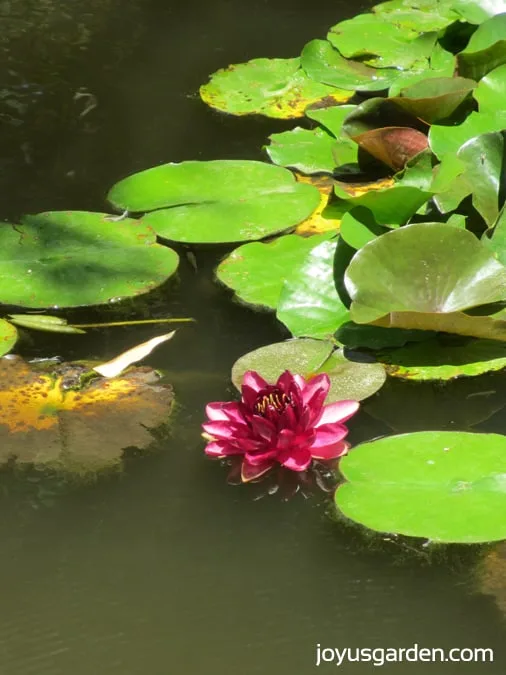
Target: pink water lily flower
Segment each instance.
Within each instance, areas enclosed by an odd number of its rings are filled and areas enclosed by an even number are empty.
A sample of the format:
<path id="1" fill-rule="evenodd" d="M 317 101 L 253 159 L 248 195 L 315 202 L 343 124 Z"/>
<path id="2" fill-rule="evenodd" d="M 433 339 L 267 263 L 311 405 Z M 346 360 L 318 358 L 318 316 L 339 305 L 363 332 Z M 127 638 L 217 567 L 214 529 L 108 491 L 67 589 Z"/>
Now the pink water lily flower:
<path id="1" fill-rule="evenodd" d="M 217 402 L 208 404 L 206 408 L 208 422 L 203 425 L 204 436 L 209 442 L 205 450 L 208 456 L 219 458 L 242 454 L 241 476 L 244 483 L 258 478 L 276 465 L 298 472 L 306 471 L 314 460 L 330 460 L 345 454 L 349 446 L 344 440 L 349 431 L 344 424 L 359 408 L 359 402 L 350 400 L 340 401 L 323 406 L 330 387 L 329 377 L 325 374 L 316 375 L 307 381 L 301 376 L 285 371 L 274 385 L 269 385 L 257 372 L 249 371 L 244 374 L 242 386 L 242 399 L 238 402 Z"/>

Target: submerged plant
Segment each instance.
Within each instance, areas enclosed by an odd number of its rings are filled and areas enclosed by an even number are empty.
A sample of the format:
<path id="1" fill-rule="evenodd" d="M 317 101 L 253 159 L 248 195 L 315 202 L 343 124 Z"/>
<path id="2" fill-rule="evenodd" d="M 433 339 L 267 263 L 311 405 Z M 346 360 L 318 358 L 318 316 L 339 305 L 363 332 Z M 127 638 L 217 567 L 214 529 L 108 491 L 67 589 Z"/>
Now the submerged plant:
<path id="1" fill-rule="evenodd" d="M 255 480 L 278 465 L 295 472 L 305 472 L 315 460 L 331 460 L 344 455 L 350 445 L 344 440 L 349 430 L 344 424 L 359 408 L 359 402 L 350 400 L 338 401 L 325 406 L 324 402 L 330 388 L 330 378 L 325 374 L 320 374 L 307 381 L 302 377 L 285 371 L 272 386 L 254 371 L 248 371 L 244 376 L 241 389 L 242 397 L 241 402 L 219 402 L 207 404 L 206 412 L 209 421 L 203 425 L 204 436 L 209 442 L 206 448 L 206 455 L 218 458 L 237 455 L 242 456 L 241 477 L 243 482 Z"/>

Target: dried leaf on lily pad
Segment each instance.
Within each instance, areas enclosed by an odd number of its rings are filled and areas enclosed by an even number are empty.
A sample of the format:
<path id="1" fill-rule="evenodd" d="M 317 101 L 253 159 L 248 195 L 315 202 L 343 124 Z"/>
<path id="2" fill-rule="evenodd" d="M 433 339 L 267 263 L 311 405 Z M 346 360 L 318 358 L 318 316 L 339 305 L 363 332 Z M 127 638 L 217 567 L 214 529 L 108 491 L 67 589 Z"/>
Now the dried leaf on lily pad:
<path id="1" fill-rule="evenodd" d="M 158 384 L 158 376 L 151 368 L 132 368 L 124 377 L 107 380 L 98 377 L 79 389 L 79 379 L 88 369 L 77 364 L 63 364 L 48 372 L 41 371 L 18 357 L 8 357 L 0 360 L 0 466 L 14 461 L 19 465 L 34 465 L 68 473 L 83 474 L 95 472 L 120 465 L 124 449 L 133 447 L 145 449 L 154 441 L 150 430 L 167 421 L 173 405 L 172 387 Z"/>
<path id="2" fill-rule="evenodd" d="M 109 378 L 116 377 L 132 364 L 141 360 L 150 354 L 158 345 L 171 339 L 177 331 L 173 331 L 169 333 L 157 336 L 126 351 L 109 361 L 93 368 L 93 370 L 104 377 Z"/>
<path id="3" fill-rule="evenodd" d="M 330 197 L 333 194 L 335 182 L 331 176 L 324 175 L 318 176 L 306 176 L 302 174 L 296 174 L 297 182 L 305 183 L 316 187 L 320 193 L 320 202 L 318 206 L 309 217 L 294 228 L 297 235 L 305 236 L 314 235 L 327 232 L 334 231 L 338 232 L 340 227 L 340 218 L 333 217 L 326 211 Z"/>

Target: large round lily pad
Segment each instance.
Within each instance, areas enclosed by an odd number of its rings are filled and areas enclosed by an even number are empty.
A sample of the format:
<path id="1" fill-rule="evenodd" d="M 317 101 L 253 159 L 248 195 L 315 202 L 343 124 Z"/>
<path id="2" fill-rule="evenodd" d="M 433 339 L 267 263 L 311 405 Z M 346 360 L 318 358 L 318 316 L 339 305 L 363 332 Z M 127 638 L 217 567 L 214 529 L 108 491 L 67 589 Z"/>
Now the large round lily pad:
<path id="1" fill-rule="evenodd" d="M 177 270 L 178 256 L 172 249 L 157 244 L 155 232 L 145 224 L 133 219 L 115 220 L 105 214 L 67 211 L 63 212 L 49 212 L 25 217 L 20 225 L 3 224 L 0 228 L 0 302 L 28 307 L 73 306 L 98 304 L 147 292 L 161 284 Z"/>
<path id="2" fill-rule="evenodd" d="M 125 448 L 145 448 L 155 440 L 149 430 L 167 421 L 173 402 L 172 388 L 158 384 L 158 376 L 150 368 L 133 368 L 121 377 L 109 379 L 97 378 L 81 389 L 73 388 L 86 368 L 73 364 L 60 365 L 50 372 L 37 370 L 18 357 L 8 357 L 0 360 L 0 466 L 14 460 L 17 464 L 51 468 L 59 471 L 77 473 L 94 472 L 119 465 Z"/>
<path id="3" fill-rule="evenodd" d="M 418 31 L 438 31 L 455 21 L 459 18 L 453 7 L 455 3 L 454 0 L 440 0 L 436 3 L 432 0 L 388 0 L 390 1 L 380 3 L 373 8 L 373 12 L 406 29 L 414 29 Z M 469 0 L 460 0 L 460 2 L 469 2 Z"/>
<path id="4" fill-rule="evenodd" d="M 386 371 L 381 363 L 366 360 L 353 352 L 336 349 L 319 369 L 317 373 L 327 373 L 332 383 L 326 401 L 331 402 L 341 400 L 363 400 L 377 392 L 384 384 L 386 380 Z"/>
<path id="5" fill-rule="evenodd" d="M 232 65 L 213 74 L 209 82 L 200 88 L 200 94 L 203 101 L 212 107 L 224 112 L 236 115 L 260 114 L 275 118 L 293 118 L 302 117 L 306 108 L 324 98 L 327 104 L 341 102 L 349 97 L 351 93 L 314 81 L 300 67 L 300 58 L 278 59 L 257 58 L 245 63 Z"/>
<path id="6" fill-rule="evenodd" d="M 284 168 L 257 161 L 218 160 L 206 162 L 192 161 L 155 167 L 126 178 L 114 185 L 107 198 L 117 207 L 134 212 L 153 211 L 142 218 L 143 223 L 150 226 L 163 238 L 186 243 L 225 243 L 255 240 L 292 228 L 309 216 L 319 203 L 319 191 L 312 186 L 296 182 L 292 173 Z"/>
<path id="7" fill-rule="evenodd" d="M 356 253 L 345 274 L 346 288 L 353 301 L 351 309 L 352 319 L 357 323 L 370 323 L 390 313 L 401 312 L 411 312 L 441 314 L 459 312 L 472 307 L 500 301 L 506 297 L 506 270 L 471 232 L 446 224 L 424 224 L 411 225 L 388 233 L 368 243 Z"/>
<path id="8" fill-rule="evenodd" d="M 503 515 L 506 508 L 506 437 L 501 435 L 440 431 L 427 431 L 388 437 L 357 446 L 340 463 L 340 470 L 348 482 L 338 488 L 336 495 L 337 506 L 345 516 L 373 530 L 425 538 L 441 542 L 474 543 L 506 539 L 506 520 Z"/>

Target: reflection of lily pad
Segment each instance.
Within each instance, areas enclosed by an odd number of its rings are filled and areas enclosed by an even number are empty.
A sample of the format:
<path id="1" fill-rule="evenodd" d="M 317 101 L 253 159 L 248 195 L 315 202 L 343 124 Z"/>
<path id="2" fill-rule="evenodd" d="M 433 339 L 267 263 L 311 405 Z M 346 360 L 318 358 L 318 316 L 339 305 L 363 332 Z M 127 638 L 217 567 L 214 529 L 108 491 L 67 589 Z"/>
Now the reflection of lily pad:
<path id="1" fill-rule="evenodd" d="M 506 506 L 506 474 L 505 469 L 506 439 L 503 435 L 440 431 L 426 431 L 387 437 L 359 445 L 340 461 L 340 469 L 348 482 L 338 488 L 336 495 L 337 506 L 347 517 L 373 530 L 426 538 L 441 542 L 474 543 L 506 539 L 506 521 L 504 517 Z"/>
<path id="2" fill-rule="evenodd" d="M 124 376 L 108 380 L 97 378 L 80 389 L 71 388 L 78 385 L 80 375 L 87 369 L 77 366 L 60 366 L 52 373 L 38 371 L 17 356 L 0 360 L 0 466 L 13 460 L 22 465 L 31 464 L 74 473 L 94 472 L 119 465 L 124 449 L 129 447 L 146 448 L 154 439 L 149 431 L 166 421 L 174 402 L 171 386 L 157 384 L 158 376 L 150 368 L 133 368 Z"/>
<path id="3" fill-rule="evenodd" d="M 221 111 L 235 115 L 260 114 L 275 118 L 295 118 L 303 116 L 306 107 L 325 98 L 327 104 L 334 104 L 346 100 L 350 94 L 310 79 L 300 67 L 300 58 L 284 59 L 257 58 L 245 63 L 236 64 L 217 71 L 211 77 L 209 82 L 201 87 L 200 94 L 205 103 Z"/>

